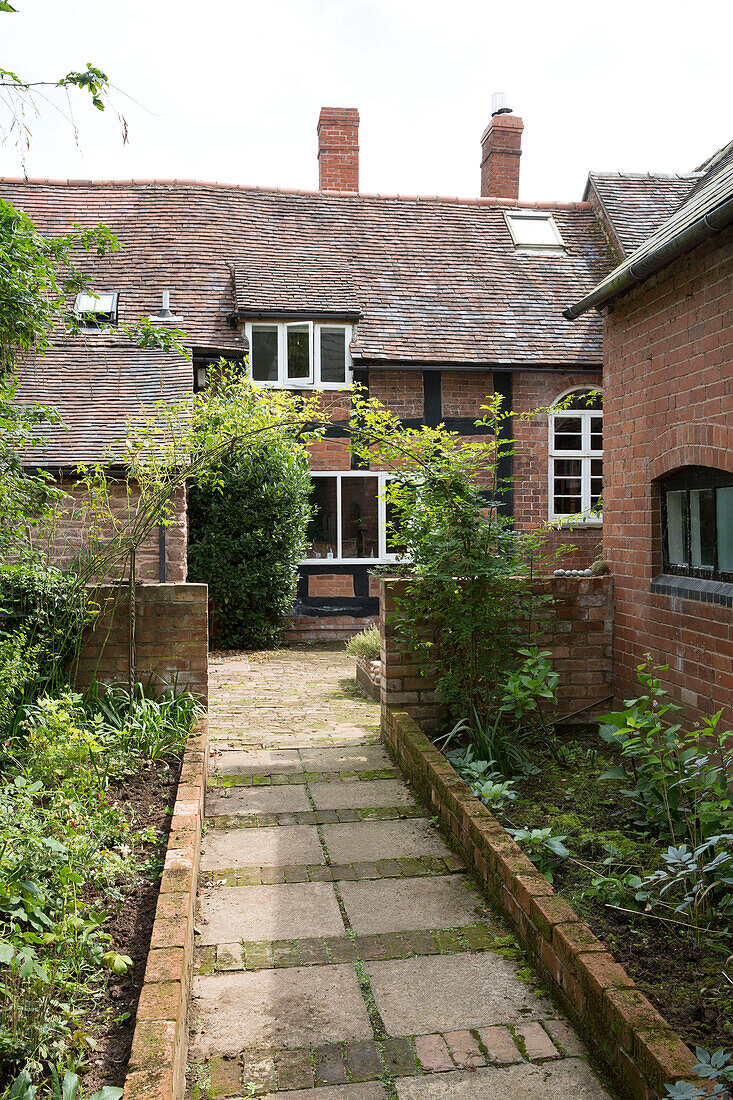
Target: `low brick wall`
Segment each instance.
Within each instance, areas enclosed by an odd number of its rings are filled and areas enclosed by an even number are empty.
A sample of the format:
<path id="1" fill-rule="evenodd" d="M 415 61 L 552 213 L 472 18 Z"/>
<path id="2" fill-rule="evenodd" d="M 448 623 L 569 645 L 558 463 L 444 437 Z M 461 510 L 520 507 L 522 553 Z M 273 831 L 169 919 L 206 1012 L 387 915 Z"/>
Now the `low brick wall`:
<path id="1" fill-rule="evenodd" d="M 189 690 L 206 705 L 208 698 L 208 629 L 207 586 L 202 584 L 145 584 L 136 587 L 136 680 L 146 686 L 149 682 L 167 687 L 174 684 L 181 690 Z M 102 609 L 88 634 L 74 671 L 76 684 L 84 689 L 94 678 L 105 684 L 126 682 L 128 666 L 128 591 L 126 586 L 106 585 L 94 591 L 94 599 Z"/>
<path id="2" fill-rule="evenodd" d="M 555 999 L 559 1001 L 591 1049 L 605 1065 L 622 1095 L 630 1100 L 657 1100 L 665 1095 L 665 1082 L 688 1078 L 697 1059 L 568 904 L 562 900 L 488 809 L 472 795 L 469 788 L 407 713 L 385 707 L 382 714 L 382 739 L 401 767 L 500 908 Z"/>
<path id="3" fill-rule="evenodd" d="M 357 617 L 345 615 L 346 616 L 295 616 L 285 619 L 283 623 L 283 634 L 286 645 L 321 642 L 335 642 L 346 641 L 364 629 L 376 624 L 376 617 Z"/>
<path id="4" fill-rule="evenodd" d="M 380 702 L 381 686 L 381 660 L 368 660 L 359 656 L 356 660 L 356 680 L 366 695 L 376 702 Z"/>
<path id="5" fill-rule="evenodd" d="M 587 708 L 584 714 L 592 713 L 595 706 L 607 703 L 611 694 L 613 651 L 613 584 L 611 575 L 584 578 L 560 577 L 538 582 L 537 590 L 551 593 L 554 599 L 546 630 L 536 637 L 533 644 L 552 653 L 553 668 L 559 675 L 558 699 L 560 717 Z M 404 579 L 384 578 L 380 584 L 380 631 L 382 642 L 382 670 L 381 701 L 383 706 L 403 709 L 412 716 L 422 729 L 430 732 L 440 730 L 445 722 L 445 710 L 432 682 L 421 673 L 414 655 L 403 646 L 392 620 L 399 599 L 411 582 Z"/>
<path id="6" fill-rule="evenodd" d="M 193 961 L 196 890 L 200 857 L 208 751 L 208 726 L 205 718 L 194 725 L 187 742 L 172 820 L 144 981 L 139 1000 L 130 1061 L 124 1091 L 125 1100 L 183 1100 L 185 1089 L 185 1072 L 188 1044 L 188 1019 Z"/>

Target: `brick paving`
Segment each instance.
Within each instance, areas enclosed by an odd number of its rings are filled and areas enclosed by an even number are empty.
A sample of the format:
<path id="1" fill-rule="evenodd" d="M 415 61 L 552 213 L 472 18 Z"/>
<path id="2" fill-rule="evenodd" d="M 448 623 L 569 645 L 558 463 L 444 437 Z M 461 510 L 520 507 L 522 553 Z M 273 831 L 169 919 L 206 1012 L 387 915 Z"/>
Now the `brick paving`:
<path id="1" fill-rule="evenodd" d="M 611 1100 L 586 1060 L 579 1038 L 528 975 L 520 949 L 464 872 L 463 861 L 450 851 L 378 742 L 379 707 L 355 690 L 353 660 L 334 648 L 305 648 L 212 660 L 210 713 L 212 746 L 199 892 L 188 1080 L 189 1100 L 261 1096 L 289 1100 L 520 1100 Z"/>

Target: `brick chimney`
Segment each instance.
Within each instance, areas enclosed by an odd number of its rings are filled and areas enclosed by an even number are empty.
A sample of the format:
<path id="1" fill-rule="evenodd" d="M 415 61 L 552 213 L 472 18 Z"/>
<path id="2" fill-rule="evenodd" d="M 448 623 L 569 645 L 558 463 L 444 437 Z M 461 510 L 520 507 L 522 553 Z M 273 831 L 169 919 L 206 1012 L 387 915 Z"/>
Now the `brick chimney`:
<path id="1" fill-rule="evenodd" d="M 342 191 L 359 193 L 359 150 L 358 139 L 359 113 L 356 108 L 343 108 L 323 107 L 320 113 L 318 131 L 319 190 Z"/>
<path id="2" fill-rule="evenodd" d="M 519 192 L 519 178 L 523 121 L 502 104 L 506 101 L 502 93 L 497 93 L 494 97 L 495 104 L 499 104 L 498 109 L 494 110 L 491 121 L 481 139 L 482 148 L 481 171 L 481 197 L 498 197 L 517 200 Z"/>

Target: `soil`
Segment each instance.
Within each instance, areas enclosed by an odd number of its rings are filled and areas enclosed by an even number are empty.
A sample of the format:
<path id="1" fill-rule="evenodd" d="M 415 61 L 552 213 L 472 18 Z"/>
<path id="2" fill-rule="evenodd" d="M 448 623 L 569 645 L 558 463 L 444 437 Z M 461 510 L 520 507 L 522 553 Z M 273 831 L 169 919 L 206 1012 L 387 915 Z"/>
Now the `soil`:
<path id="1" fill-rule="evenodd" d="M 544 754 L 531 753 L 542 773 L 516 782 L 517 800 L 497 815 L 507 827 L 534 828 L 552 827 L 553 834 L 564 834 L 572 858 L 555 864 L 553 885 L 604 943 L 650 1001 L 688 1044 L 712 1050 L 733 1047 L 733 925 L 716 916 L 712 930 L 697 932 L 659 919 L 660 912 L 671 921 L 687 922 L 687 918 L 668 909 L 648 911 L 629 894 L 613 903 L 633 911 L 623 913 L 603 899 L 586 896 L 594 875 L 613 873 L 602 864 L 608 853 L 601 845 L 610 839 L 627 853 L 626 870 L 641 877 L 658 869 L 668 842 L 649 836 L 649 830 L 638 822 L 634 804 L 620 793 L 627 783 L 613 780 L 597 781 L 603 770 L 620 765 L 620 757 L 599 738 L 596 726 L 564 729 L 557 737 L 562 746 L 560 763 Z"/>
<path id="2" fill-rule="evenodd" d="M 97 1045 L 90 1057 L 90 1066 L 83 1079 L 84 1093 L 89 1095 L 104 1085 L 124 1085 L 131 1049 L 137 1006 L 143 981 L 160 885 L 160 874 L 144 874 L 125 888 L 126 895 L 118 913 L 104 925 L 104 930 L 112 936 L 115 950 L 132 958 L 134 965 L 129 974 L 121 978 L 111 977 L 106 987 L 98 996 L 88 1025 Z M 162 868 L 180 771 L 180 762 L 177 758 L 153 762 L 141 773 L 110 787 L 110 794 L 118 803 L 130 805 L 134 815 L 134 828 L 153 827 L 160 838 L 155 842 L 136 845 L 136 852 L 142 860 L 158 859 Z M 84 899 L 91 907 L 104 907 L 104 898 L 88 897 Z"/>

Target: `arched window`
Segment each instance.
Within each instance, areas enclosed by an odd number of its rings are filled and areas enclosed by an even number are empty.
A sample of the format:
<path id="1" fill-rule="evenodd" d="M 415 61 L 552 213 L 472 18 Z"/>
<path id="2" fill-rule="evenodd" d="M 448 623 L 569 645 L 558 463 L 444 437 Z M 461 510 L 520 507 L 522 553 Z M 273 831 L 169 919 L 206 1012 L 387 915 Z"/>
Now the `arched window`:
<path id="1" fill-rule="evenodd" d="M 603 465 L 603 421 L 602 398 L 598 390 L 578 389 L 558 399 L 549 415 L 549 519 L 570 521 L 572 517 L 582 517 L 585 523 L 599 523 Z"/>
<path id="2" fill-rule="evenodd" d="M 719 470 L 691 465 L 664 479 L 660 484 L 661 494 L 664 572 L 713 580 L 733 582 L 733 475 Z"/>

